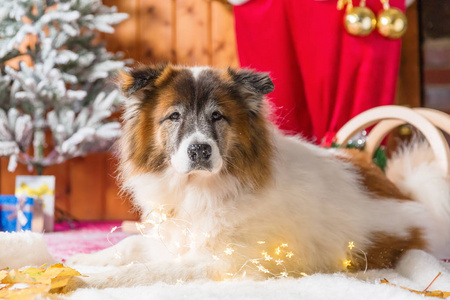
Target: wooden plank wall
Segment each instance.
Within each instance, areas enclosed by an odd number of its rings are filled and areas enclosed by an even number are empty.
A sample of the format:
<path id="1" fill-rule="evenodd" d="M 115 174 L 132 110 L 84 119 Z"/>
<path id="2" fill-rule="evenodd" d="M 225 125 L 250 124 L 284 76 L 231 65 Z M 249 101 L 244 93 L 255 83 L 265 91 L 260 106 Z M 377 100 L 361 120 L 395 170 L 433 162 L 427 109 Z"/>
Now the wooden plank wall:
<path id="1" fill-rule="evenodd" d="M 126 58 L 133 58 L 136 63 L 154 63 L 164 61 L 188 65 L 202 65 L 207 64 L 219 67 L 238 66 L 232 11 L 221 3 L 201 0 L 104 0 L 104 4 L 117 6 L 119 11 L 128 13 L 131 17 L 118 26 L 114 35 L 101 35 L 109 51 L 122 51 Z M 110 153 L 101 153 L 73 159 L 63 164 L 51 167 L 45 170 L 44 175 L 56 175 L 56 205 L 79 220 L 97 220 L 134 219 L 138 216 L 132 212 L 129 199 L 119 196 L 119 190 L 114 177 L 116 161 Z M 25 167 L 20 165 L 14 173 L 7 172 L 8 158 L 0 158 L 0 194 L 14 194 L 15 175 L 29 174 Z"/>
<path id="2" fill-rule="evenodd" d="M 402 39 L 402 45 L 399 74 L 396 93 L 396 104 L 401 105 L 405 105 L 413 107 L 421 106 L 421 79 L 420 54 L 419 31 L 420 31 L 418 19 L 418 7 L 417 0 L 407 8 L 406 13 L 408 20 L 408 29 Z"/>
<path id="3" fill-rule="evenodd" d="M 179 64 L 194 65 L 211 65 L 219 67 L 238 66 L 234 30 L 234 22 L 231 9 L 222 3 L 203 0 L 131 0 L 127 1 L 115 0 L 103 0 L 106 5 L 115 5 L 120 11 L 128 13 L 130 17 L 117 28 L 116 34 L 105 36 L 109 51 L 123 51 L 127 57 L 132 58 L 141 63 L 153 63 L 163 61 L 168 61 Z"/>

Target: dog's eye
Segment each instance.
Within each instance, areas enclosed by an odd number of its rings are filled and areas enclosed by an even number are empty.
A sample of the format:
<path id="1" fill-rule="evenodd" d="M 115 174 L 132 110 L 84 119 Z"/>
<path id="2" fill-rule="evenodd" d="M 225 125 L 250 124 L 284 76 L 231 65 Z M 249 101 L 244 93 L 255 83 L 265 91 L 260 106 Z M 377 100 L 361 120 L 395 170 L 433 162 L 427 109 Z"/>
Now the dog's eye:
<path id="1" fill-rule="evenodd" d="M 179 112 L 175 112 L 173 113 L 169 116 L 169 119 L 172 121 L 178 121 L 180 119 L 181 115 Z"/>
<path id="2" fill-rule="evenodd" d="M 223 117 L 221 113 L 217 111 L 216 111 L 212 113 L 212 120 L 215 121 L 221 120 Z"/>

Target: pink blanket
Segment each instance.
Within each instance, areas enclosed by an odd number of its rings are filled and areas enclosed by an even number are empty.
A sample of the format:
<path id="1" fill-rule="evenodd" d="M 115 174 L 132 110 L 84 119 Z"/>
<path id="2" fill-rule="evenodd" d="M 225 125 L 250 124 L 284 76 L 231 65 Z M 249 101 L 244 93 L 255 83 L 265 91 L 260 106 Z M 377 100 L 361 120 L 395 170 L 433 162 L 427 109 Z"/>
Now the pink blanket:
<path id="1" fill-rule="evenodd" d="M 114 222 L 108 221 L 110 222 L 80 222 L 75 224 L 75 230 L 71 230 L 67 224 L 55 224 L 55 232 L 47 233 L 44 236 L 50 252 L 55 258 L 57 260 L 65 261 L 69 257 L 77 253 L 89 253 L 101 250 L 116 244 L 123 239 L 132 234 L 123 232 L 119 228 L 111 234 L 110 232 L 113 227 L 122 225 L 120 221 Z"/>

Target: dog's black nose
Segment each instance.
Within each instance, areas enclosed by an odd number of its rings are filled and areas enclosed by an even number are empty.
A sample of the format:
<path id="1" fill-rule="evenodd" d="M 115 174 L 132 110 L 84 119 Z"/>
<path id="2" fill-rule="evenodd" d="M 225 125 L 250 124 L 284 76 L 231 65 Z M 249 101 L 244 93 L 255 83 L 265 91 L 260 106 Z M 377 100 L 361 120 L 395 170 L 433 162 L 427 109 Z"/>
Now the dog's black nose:
<path id="1" fill-rule="evenodd" d="M 212 149 L 210 145 L 206 144 L 193 144 L 188 147 L 187 153 L 191 161 L 196 162 L 209 159 L 211 155 Z"/>

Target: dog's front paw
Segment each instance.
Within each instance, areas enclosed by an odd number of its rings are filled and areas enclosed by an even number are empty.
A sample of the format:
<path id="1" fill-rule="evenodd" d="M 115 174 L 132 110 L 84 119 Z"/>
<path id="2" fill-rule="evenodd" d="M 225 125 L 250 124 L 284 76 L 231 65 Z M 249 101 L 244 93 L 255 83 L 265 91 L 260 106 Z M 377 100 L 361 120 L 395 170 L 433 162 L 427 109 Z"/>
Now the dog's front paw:
<path id="1" fill-rule="evenodd" d="M 120 279 L 120 270 L 111 270 L 106 272 L 96 273 L 92 273 L 85 276 L 80 276 L 72 277 L 69 281 L 67 285 L 60 291 L 63 293 L 68 293 L 74 291 L 78 289 L 87 288 L 93 288 L 102 289 L 110 287 L 117 287 L 123 285 Z M 126 279 L 124 282 L 126 283 Z"/>
<path id="2" fill-rule="evenodd" d="M 83 276 L 75 276 L 71 278 L 66 286 L 62 290 L 63 293 L 67 293 L 83 288 L 105 288 L 111 286 L 111 281 L 113 278 L 103 271 L 102 273 L 95 273 Z"/>
<path id="3" fill-rule="evenodd" d="M 76 290 L 82 288 L 87 288 L 92 287 L 89 283 L 87 279 L 89 277 L 85 277 L 73 276 L 69 281 L 66 286 L 63 287 L 61 291 L 63 293 L 68 293 Z"/>
<path id="4" fill-rule="evenodd" d="M 99 256 L 97 253 L 90 254 L 86 254 L 80 253 L 82 254 L 77 254 L 71 257 L 66 260 L 66 264 L 70 266 L 76 265 L 95 266 L 101 266 L 114 265 L 114 259 L 109 258 L 104 256 L 104 257 Z"/>

